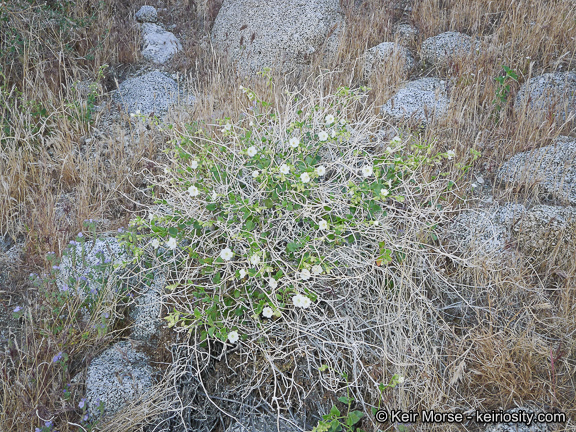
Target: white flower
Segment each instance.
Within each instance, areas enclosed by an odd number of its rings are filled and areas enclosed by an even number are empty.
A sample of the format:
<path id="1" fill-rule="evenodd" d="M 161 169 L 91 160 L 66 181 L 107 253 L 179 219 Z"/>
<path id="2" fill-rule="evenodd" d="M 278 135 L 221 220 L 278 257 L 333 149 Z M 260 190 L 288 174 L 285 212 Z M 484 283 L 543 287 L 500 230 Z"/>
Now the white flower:
<path id="1" fill-rule="evenodd" d="M 158 239 L 153 239 L 151 243 L 152 247 L 155 249 L 157 249 L 159 247 L 160 243 Z"/>
<path id="2" fill-rule="evenodd" d="M 307 269 L 303 269 L 300 273 L 300 278 L 303 280 L 309 280 L 311 276 L 311 274 L 309 270 Z"/>
<path id="3" fill-rule="evenodd" d="M 401 144 L 402 140 L 399 136 L 395 136 L 390 142 L 390 144 L 395 145 Z"/>
<path id="4" fill-rule="evenodd" d="M 278 285 L 278 283 L 274 278 L 270 277 L 269 280 L 269 284 L 270 288 L 275 289 Z"/>
<path id="5" fill-rule="evenodd" d="M 318 137 L 320 141 L 326 141 L 328 138 L 328 133 L 324 131 L 320 131 L 322 132 L 319 132 Z"/>
<path id="6" fill-rule="evenodd" d="M 220 256 L 223 260 L 228 261 L 233 257 L 233 253 L 230 248 L 226 248 L 221 251 Z"/>
<path id="7" fill-rule="evenodd" d="M 250 258 L 250 263 L 253 265 L 258 265 L 260 262 L 260 258 L 257 254 L 253 254 Z"/>
<path id="8" fill-rule="evenodd" d="M 166 244 L 169 248 L 173 250 L 176 249 L 177 245 L 177 240 L 175 238 L 171 237 L 170 237 L 169 241 Z"/>
<path id="9" fill-rule="evenodd" d="M 346 120 L 345 119 L 341 119 L 339 123 L 342 125 L 346 124 Z"/>
<path id="10" fill-rule="evenodd" d="M 199 195 L 199 191 L 197 187 L 196 186 L 192 186 L 188 188 L 188 193 L 193 197 L 197 196 Z"/>
<path id="11" fill-rule="evenodd" d="M 321 274 L 323 269 L 322 268 L 319 264 L 312 266 L 312 274 L 317 275 Z"/>
<path id="12" fill-rule="evenodd" d="M 165 167 L 164 169 L 164 173 L 167 174 L 170 172 L 170 169 Z"/>
<path id="13" fill-rule="evenodd" d="M 332 130 L 330 135 L 333 139 L 336 135 L 336 131 L 334 130 Z"/>
<path id="14" fill-rule="evenodd" d="M 380 196 L 381 194 L 384 198 L 385 197 L 389 195 L 389 191 L 387 189 L 383 188 L 380 191 Z"/>
<path id="15" fill-rule="evenodd" d="M 379 222 L 380 221 L 377 220 L 373 221 L 374 226 L 379 226 Z"/>
<path id="16" fill-rule="evenodd" d="M 255 156 L 257 154 L 257 150 L 256 147 L 252 146 L 247 150 L 247 154 L 251 157 Z"/>
<path id="17" fill-rule="evenodd" d="M 333 115 L 330 114 L 326 116 L 325 120 L 325 124 L 329 126 L 330 125 L 334 123 L 335 119 Z"/>
<path id="18" fill-rule="evenodd" d="M 253 171 L 252 176 L 253 178 L 257 178 L 259 175 L 260 174 L 258 170 L 254 170 L 256 171 Z"/>
<path id="19" fill-rule="evenodd" d="M 239 335 L 237 331 L 232 331 L 228 333 L 228 337 L 227 337 L 230 343 L 234 344 L 235 343 L 239 340 Z"/>
<path id="20" fill-rule="evenodd" d="M 271 318 L 273 314 L 273 312 L 272 308 L 268 307 L 265 307 L 262 312 L 262 315 L 266 318 Z"/>
<path id="21" fill-rule="evenodd" d="M 280 172 L 285 175 L 289 174 L 290 170 L 290 168 L 287 164 L 283 164 L 280 168 Z"/>
<path id="22" fill-rule="evenodd" d="M 212 201 L 216 201 L 217 197 L 218 199 L 218 193 L 217 195 L 216 191 L 213 191 L 212 195 L 211 196 Z"/>
<path id="23" fill-rule="evenodd" d="M 292 298 L 293 303 L 295 307 L 302 307 L 302 297 L 299 293 Z"/>
<path id="24" fill-rule="evenodd" d="M 368 165 L 367 165 L 362 168 L 362 173 L 364 177 L 368 177 L 372 175 L 373 174 L 373 170 L 372 166 Z"/>
<path id="25" fill-rule="evenodd" d="M 247 274 L 246 270 L 245 269 L 241 269 L 239 270 L 240 278 L 244 278 Z"/>
<path id="26" fill-rule="evenodd" d="M 135 116 L 135 114 L 134 113 L 130 113 L 130 117 L 134 118 Z"/>
<path id="27" fill-rule="evenodd" d="M 305 173 L 301 174 L 300 178 L 303 183 L 308 183 L 310 181 L 310 177 L 308 173 Z"/>
<path id="28" fill-rule="evenodd" d="M 326 172 L 326 171 L 325 167 L 321 165 L 316 168 L 315 171 L 318 176 L 323 176 Z"/>
<path id="29" fill-rule="evenodd" d="M 141 113 L 141 111 L 140 110 L 136 110 L 135 114 L 136 112 L 136 115 L 140 115 Z"/>
<path id="30" fill-rule="evenodd" d="M 299 138 L 295 137 L 294 137 L 289 140 L 289 144 L 291 148 L 295 148 L 299 146 L 300 141 Z"/>
<path id="31" fill-rule="evenodd" d="M 386 149 L 386 152 L 390 153 L 394 151 L 393 150 L 389 145 Z"/>
<path id="32" fill-rule="evenodd" d="M 328 222 L 324 220 L 321 220 L 319 223 L 319 229 L 322 230 L 327 230 L 328 228 Z"/>
<path id="33" fill-rule="evenodd" d="M 250 127 L 253 127 L 254 126 L 254 122 L 252 121 L 250 121 L 249 124 Z"/>
<path id="34" fill-rule="evenodd" d="M 447 151 L 446 154 L 448 159 L 450 160 L 455 157 L 456 154 L 455 153 L 454 149 Z"/>
<path id="35" fill-rule="evenodd" d="M 232 125 L 229 123 L 228 123 L 224 126 L 224 130 L 229 131 L 231 130 Z"/>
<path id="36" fill-rule="evenodd" d="M 311 304 L 311 300 L 306 296 L 300 295 L 302 294 L 298 294 L 293 297 L 293 303 L 295 307 L 299 307 L 304 309 L 308 308 Z"/>
<path id="37" fill-rule="evenodd" d="M 400 376 L 397 378 L 397 382 L 400 384 L 404 383 L 405 382 L 405 378 L 404 376 Z"/>
<path id="38" fill-rule="evenodd" d="M 191 167 L 192 169 L 196 169 L 198 166 L 198 161 L 195 160 L 191 162 Z"/>

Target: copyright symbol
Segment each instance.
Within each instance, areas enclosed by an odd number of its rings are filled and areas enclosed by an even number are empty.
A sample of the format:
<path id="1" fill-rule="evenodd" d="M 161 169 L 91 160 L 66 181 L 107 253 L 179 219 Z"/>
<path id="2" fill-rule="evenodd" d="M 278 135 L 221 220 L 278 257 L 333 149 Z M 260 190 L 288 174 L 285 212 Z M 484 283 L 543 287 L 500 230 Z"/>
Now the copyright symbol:
<path id="1" fill-rule="evenodd" d="M 381 423 L 385 423 L 388 419 L 388 412 L 384 410 L 380 409 L 375 414 L 375 418 L 377 422 Z"/>

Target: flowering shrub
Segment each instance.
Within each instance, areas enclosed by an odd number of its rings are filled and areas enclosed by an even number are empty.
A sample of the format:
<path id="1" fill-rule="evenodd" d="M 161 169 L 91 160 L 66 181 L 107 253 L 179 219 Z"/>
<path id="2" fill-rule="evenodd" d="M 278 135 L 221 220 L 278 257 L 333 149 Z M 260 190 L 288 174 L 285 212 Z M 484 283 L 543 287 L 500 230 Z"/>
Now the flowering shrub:
<path id="1" fill-rule="evenodd" d="M 302 98 L 289 94 L 282 112 L 261 100 L 250 89 L 243 90 L 253 104 L 241 120 L 224 119 L 217 125 L 189 127 L 186 135 L 176 137 L 172 165 L 151 181 L 167 193 L 145 218 L 136 218 L 131 224 L 132 231 L 124 236 L 136 258 L 168 269 L 171 276 L 165 300 L 171 311 L 165 318 L 170 328 L 197 335 L 197 342 L 218 341 L 229 346 L 245 345 L 246 352 L 280 352 L 287 346 L 301 346 L 304 342 L 294 335 L 301 331 L 308 337 L 324 339 L 318 325 L 332 323 L 330 344 L 347 339 L 339 317 L 361 315 L 354 325 L 358 325 L 385 310 L 388 297 L 406 283 L 402 268 L 420 259 L 428 244 L 435 242 L 434 230 L 443 220 L 443 207 L 454 184 L 442 170 L 456 154 L 433 151 L 433 145 L 408 136 L 384 142 L 377 137 L 381 122 L 362 109 L 362 94 L 342 87 L 332 96 Z M 307 360 L 325 362 L 335 353 L 323 347 Z M 354 349 L 364 346 L 372 332 L 354 333 L 359 342 Z M 276 336 L 263 346 L 261 336 L 270 333 Z"/>

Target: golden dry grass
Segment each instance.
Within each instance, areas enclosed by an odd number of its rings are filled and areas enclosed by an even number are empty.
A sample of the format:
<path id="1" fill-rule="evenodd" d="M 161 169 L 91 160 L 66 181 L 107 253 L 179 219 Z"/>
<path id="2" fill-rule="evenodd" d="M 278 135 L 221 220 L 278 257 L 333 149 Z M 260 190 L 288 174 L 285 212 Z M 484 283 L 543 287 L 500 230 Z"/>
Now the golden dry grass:
<path id="1" fill-rule="evenodd" d="M 87 140 L 100 124 L 100 113 L 94 112 L 94 124 L 77 119 L 89 109 L 85 97 L 71 86 L 76 82 L 95 79 L 101 65 L 110 64 L 109 72 L 99 81 L 98 105 L 106 101 L 105 92 L 115 87 L 114 80 L 125 78 L 126 70 L 140 65 L 138 31 L 130 16 L 145 2 L 87 0 L 66 4 L 64 15 L 72 19 L 91 16 L 89 23 L 64 31 L 54 16 L 56 1 L 46 9 L 33 2 L 11 2 L 0 6 L 7 20 L 1 25 L 0 48 L 11 55 L 1 56 L 0 141 L 0 231 L 14 237 L 25 235 L 25 262 L 20 273 L 42 272 L 47 266 L 43 258 L 47 250 L 59 253 L 87 219 L 109 218 L 108 231 L 125 225 L 141 197 L 135 186 L 143 186 L 140 170 L 156 168 L 146 160 L 159 160 L 169 137 L 159 134 L 136 134 L 118 124 L 101 139 Z M 413 24 L 420 32 L 410 48 L 417 54 L 421 41 L 445 31 L 460 31 L 481 39 L 482 52 L 456 59 L 443 70 L 419 69 L 407 78 L 396 64 L 388 66 L 371 83 L 370 103 L 381 104 L 406 80 L 422 76 L 456 77 L 448 116 L 422 132 L 424 140 L 436 140 L 439 150 L 455 149 L 462 156 L 472 147 L 483 153 L 475 167 L 490 181 L 501 163 L 517 152 L 547 145 L 560 134 L 576 136 L 575 123 L 559 124 L 552 118 L 536 123 L 529 117 L 516 116 L 508 103 L 497 122 L 492 115 L 498 77 L 504 64 L 518 73 L 519 83 L 512 83 L 511 101 L 522 82 L 541 73 L 576 69 L 576 4 L 567 0 L 544 1 L 422 0 L 413 3 L 411 11 L 399 10 L 391 0 L 342 1 L 348 24 L 341 50 L 328 79 L 318 82 L 316 68 L 307 77 L 275 77 L 293 86 L 322 86 L 325 90 L 342 85 L 363 86 L 360 58 L 365 49 L 394 38 L 395 25 L 402 21 Z M 442 333 L 441 354 L 446 369 L 417 377 L 428 382 L 420 394 L 399 393 L 392 402 L 416 409 L 498 409 L 524 404 L 563 411 L 572 419 L 576 414 L 576 341 L 576 276 L 574 268 L 543 270 L 520 258 L 514 267 L 501 272 L 482 265 L 467 276 L 477 303 L 477 314 L 468 321 L 446 324 L 452 331 Z M 56 398 L 71 377 L 49 368 L 52 357 L 64 348 L 76 357 L 75 372 L 81 372 L 101 340 L 78 341 L 74 335 L 58 341 L 30 326 L 40 320 L 50 320 L 50 312 L 33 306 L 23 341 L 3 357 L 0 429 L 26 432 L 41 425 L 36 413 L 44 418 L 54 416 L 59 419 L 58 431 L 77 430 L 67 423 L 77 414 Z M 247 84 L 213 53 L 207 36 L 218 9 L 219 1 L 198 2 L 170 0 L 162 5 L 177 12 L 161 14 L 164 23 L 177 25 L 174 31 L 182 37 L 184 51 L 173 62 L 174 69 L 187 75 L 199 98 L 193 116 L 198 120 L 241 116 L 239 84 Z M 249 83 L 265 100 L 276 97 L 260 78 Z M 495 188 L 495 198 L 522 202 L 530 197 Z M 12 54 L 4 36 L 13 31 L 18 34 L 18 50 Z M 133 430 L 119 419 L 110 423 L 106 430 Z M 42 305 L 36 290 L 23 286 L 31 303 Z M 132 143 L 129 152 L 124 145 L 123 132 Z M 562 430 L 575 430 L 574 420 Z M 377 366 L 385 377 L 385 364 Z"/>

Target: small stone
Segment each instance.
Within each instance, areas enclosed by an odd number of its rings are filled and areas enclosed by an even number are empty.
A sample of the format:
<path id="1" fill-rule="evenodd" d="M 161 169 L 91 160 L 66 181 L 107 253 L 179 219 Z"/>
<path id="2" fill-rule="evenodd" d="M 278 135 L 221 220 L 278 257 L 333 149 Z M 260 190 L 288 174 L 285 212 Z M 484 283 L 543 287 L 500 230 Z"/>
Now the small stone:
<path id="1" fill-rule="evenodd" d="M 479 42 L 473 42 L 471 37 L 458 32 L 446 32 L 427 39 L 422 44 L 420 54 L 423 61 L 431 65 L 438 66 L 446 66 L 450 60 L 459 55 L 466 55 L 473 49 L 479 48 Z"/>
<path id="2" fill-rule="evenodd" d="M 144 46 L 142 52 L 144 58 L 157 64 L 163 64 L 170 60 L 176 53 L 182 49 L 182 45 L 181 44 L 174 34 L 165 30 L 157 24 L 147 23 L 142 24 L 142 33 L 144 41 Z"/>
<path id="3" fill-rule="evenodd" d="M 157 22 L 158 17 L 157 16 L 157 10 L 153 6 L 144 5 L 140 9 L 135 15 L 138 22 L 145 23 L 153 23 Z"/>
<path id="4" fill-rule="evenodd" d="M 557 72 L 555 73 L 549 73 L 530 79 L 521 86 L 516 98 L 515 105 L 515 110 L 517 114 L 521 114 L 525 109 L 527 114 L 534 116 L 539 119 L 545 118 L 550 112 L 561 121 L 565 121 L 569 115 L 576 116 L 576 73 L 572 72 Z"/>
<path id="5" fill-rule="evenodd" d="M 559 137 L 554 144 L 526 152 L 522 152 L 515 155 L 502 165 L 497 174 L 497 179 L 511 186 L 523 185 L 537 192 L 540 197 L 556 199 L 567 204 L 576 205 L 576 166 L 574 162 L 576 155 L 576 139 L 568 137 Z"/>
<path id="6" fill-rule="evenodd" d="M 413 68 L 415 64 L 414 59 L 409 50 L 392 42 L 384 42 L 367 50 L 364 55 L 364 78 L 368 79 L 376 73 L 377 69 L 381 68 L 386 65 L 396 64 L 400 63 L 404 73 L 410 72 Z"/>
<path id="7" fill-rule="evenodd" d="M 189 105 L 193 104 L 195 100 L 193 96 L 181 94 L 178 88 L 178 84 L 173 79 L 158 71 L 153 71 L 146 74 L 125 80 L 120 84 L 118 89 L 112 97 L 119 102 L 128 113 L 135 113 L 138 109 L 143 114 L 147 115 L 153 113 L 156 115 L 161 115 L 166 113 L 170 107 L 178 103 L 180 96 L 183 96 L 183 103 Z"/>
<path id="8" fill-rule="evenodd" d="M 152 388 L 154 370 L 149 364 L 148 358 L 145 354 L 135 351 L 130 341 L 121 341 L 109 348 L 91 362 L 87 370 L 86 385 L 86 398 L 88 402 L 88 412 L 91 417 L 98 417 L 100 413 L 98 409 L 99 404 L 103 403 L 105 417 L 119 412 L 127 404 L 145 395 Z"/>
<path id="9" fill-rule="evenodd" d="M 400 120 L 413 118 L 423 123 L 427 123 L 432 117 L 441 117 L 446 113 L 449 102 L 445 83 L 436 78 L 423 78 L 415 81 L 409 82 L 402 88 L 388 101 L 381 107 L 381 113 L 389 116 L 396 120 Z"/>

